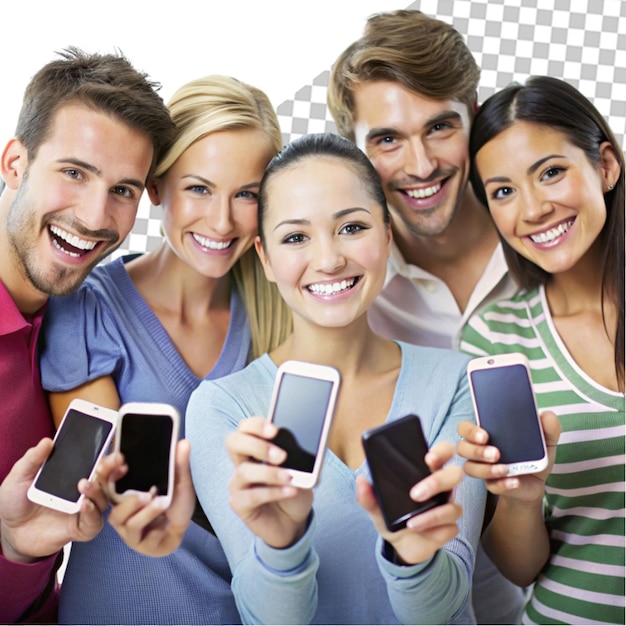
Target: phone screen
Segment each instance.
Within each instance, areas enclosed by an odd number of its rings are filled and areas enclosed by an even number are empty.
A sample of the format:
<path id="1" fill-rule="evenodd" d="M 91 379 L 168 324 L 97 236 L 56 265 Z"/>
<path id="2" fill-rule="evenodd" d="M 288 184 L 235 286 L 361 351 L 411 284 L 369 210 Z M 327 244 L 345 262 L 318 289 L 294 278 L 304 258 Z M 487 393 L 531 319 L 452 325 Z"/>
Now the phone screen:
<path id="1" fill-rule="evenodd" d="M 481 426 L 489 433 L 489 443 L 497 447 L 501 453 L 500 463 L 511 464 L 540 459 L 544 457 L 544 448 L 531 385 L 526 368 L 520 364 L 476 370 L 470 373 L 474 396 Z"/>
<path id="2" fill-rule="evenodd" d="M 169 484 L 169 465 L 173 423 L 172 418 L 168 415 L 127 413 L 123 416 L 118 433 L 120 440 L 120 450 L 123 454 L 129 469 L 126 475 L 116 482 L 116 492 L 122 493 L 128 490 L 149 491 L 152 487 L 156 487 L 158 495 L 167 495 Z"/>
<path id="3" fill-rule="evenodd" d="M 388 527 L 394 531 L 405 526 L 408 519 L 414 515 L 433 506 L 447 502 L 448 494 L 437 494 L 434 499 L 421 503 L 416 502 L 410 498 L 409 493 L 413 486 L 431 473 L 424 459 L 428 450 L 428 446 L 423 434 L 419 420 L 416 416 L 408 416 L 372 430 L 371 434 L 365 434 L 364 443 L 367 459 L 377 497 Z"/>
<path id="4" fill-rule="evenodd" d="M 318 450 L 323 431 L 325 418 L 333 387 L 332 382 L 289 373 L 283 373 L 281 380 L 272 421 L 280 429 L 273 442 L 287 452 L 287 458 L 280 466 L 309 473 L 313 471 Z"/>
<path id="5" fill-rule="evenodd" d="M 47 493 L 68 501 L 77 502 L 80 496 L 77 485 L 80 479 L 89 478 L 99 454 L 105 444 L 113 426 L 110 422 L 74 409 L 69 409 L 55 440 L 54 446 L 51 454 L 43 466 L 35 484 L 36 488 Z"/>

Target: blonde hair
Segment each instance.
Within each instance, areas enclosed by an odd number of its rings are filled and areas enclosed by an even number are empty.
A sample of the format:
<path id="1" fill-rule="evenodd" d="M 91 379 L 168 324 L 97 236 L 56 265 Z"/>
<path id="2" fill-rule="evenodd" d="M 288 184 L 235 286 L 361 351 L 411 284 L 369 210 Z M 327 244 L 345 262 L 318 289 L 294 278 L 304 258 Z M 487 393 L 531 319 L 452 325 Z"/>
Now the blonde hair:
<path id="1" fill-rule="evenodd" d="M 175 137 L 164 156 L 157 165 L 154 178 L 162 177 L 182 154 L 195 142 L 212 133 L 225 130 L 256 129 L 263 131 L 267 136 L 269 145 L 276 154 L 282 148 L 282 138 L 279 123 L 274 109 L 266 94 L 259 89 L 227 76 L 211 75 L 188 82 L 176 91 L 167 105 L 176 127 Z M 232 269 L 233 280 L 246 308 L 252 341 L 252 354 L 254 358 L 273 349 L 285 340 L 292 328 L 291 313 L 281 296 L 275 284 L 266 279 L 262 265 L 253 247 L 245 252 Z"/>

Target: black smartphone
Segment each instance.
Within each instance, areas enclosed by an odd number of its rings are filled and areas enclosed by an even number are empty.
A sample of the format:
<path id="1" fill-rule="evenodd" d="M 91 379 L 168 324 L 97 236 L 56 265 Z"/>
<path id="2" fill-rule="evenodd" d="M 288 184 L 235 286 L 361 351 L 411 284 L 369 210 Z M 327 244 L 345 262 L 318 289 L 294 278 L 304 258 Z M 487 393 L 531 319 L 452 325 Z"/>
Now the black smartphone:
<path id="1" fill-rule="evenodd" d="M 119 502 L 126 493 L 145 492 L 156 489 L 155 496 L 166 497 L 168 507 L 173 494 L 175 458 L 175 446 L 177 441 L 180 417 L 176 409 L 171 404 L 134 402 L 125 404 L 120 408 L 117 435 L 115 441 L 115 450 L 123 453 L 129 469 L 126 475 L 111 484 L 111 493 L 114 500 Z"/>
<path id="2" fill-rule="evenodd" d="M 362 441 L 373 484 L 374 491 L 388 529 L 394 532 L 405 527 L 408 520 L 415 515 L 434 507 L 449 502 L 449 492 L 437 494 L 425 502 L 417 502 L 410 498 L 409 492 L 414 485 L 431 473 L 424 459 L 429 448 L 422 429 L 420 419 L 414 415 L 408 415 L 396 420 L 368 430 L 362 434 Z"/>
<path id="3" fill-rule="evenodd" d="M 510 353 L 476 358 L 469 362 L 467 369 L 472 397 L 478 424 L 489 433 L 489 444 L 498 448 L 501 454 L 499 462 L 508 465 L 509 475 L 536 473 L 546 468 L 548 463 L 547 449 L 538 413 L 530 376 L 528 359 L 522 353 Z"/>
<path id="4" fill-rule="evenodd" d="M 272 442 L 288 452 L 287 459 L 280 465 L 289 471 L 293 485 L 302 488 L 312 488 L 319 481 L 328 436 L 334 413 L 340 382 L 339 372 L 334 368 L 328 366 L 291 360 L 283 363 L 278 369 L 269 411 L 269 418 L 280 430 Z"/>
<path id="5" fill-rule="evenodd" d="M 117 412 L 80 399 L 74 399 L 70 404 L 55 436 L 53 450 L 38 472 L 27 493 L 28 498 L 33 502 L 57 510 L 71 514 L 79 511 L 83 497 L 76 486 L 81 478 L 92 478 L 99 460 L 106 452 L 114 432 L 117 421 Z"/>

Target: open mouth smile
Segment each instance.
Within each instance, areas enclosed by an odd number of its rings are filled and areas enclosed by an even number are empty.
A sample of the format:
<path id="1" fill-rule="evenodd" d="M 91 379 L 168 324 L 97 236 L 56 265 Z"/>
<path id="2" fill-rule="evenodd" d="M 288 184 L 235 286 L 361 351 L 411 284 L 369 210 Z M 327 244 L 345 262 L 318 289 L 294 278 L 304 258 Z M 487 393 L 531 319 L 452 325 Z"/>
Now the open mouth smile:
<path id="1" fill-rule="evenodd" d="M 200 235 L 196 233 L 192 233 L 193 239 L 202 247 L 211 250 L 224 250 L 230 247 L 236 239 L 223 240 L 221 241 L 214 240 Z"/>
<path id="2" fill-rule="evenodd" d="M 307 286 L 307 289 L 315 295 L 326 296 L 333 296 L 350 290 L 359 281 L 360 277 L 353 277 L 330 283 L 315 283 Z"/>
<path id="3" fill-rule="evenodd" d="M 574 218 L 571 218 L 554 227 L 540 233 L 532 234 L 528 236 L 534 243 L 541 244 L 548 244 L 554 242 L 565 234 L 570 228 L 574 222 Z"/>
<path id="4" fill-rule="evenodd" d="M 54 225 L 49 225 L 49 231 L 51 235 L 51 239 L 56 249 L 74 258 L 80 258 L 93 250 L 102 241 L 89 241 L 72 234 L 59 227 Z"/>
<path id="5" fill-rule="evenodd" d="M 404 193 L 410 197 L 416 199 L 423 199 L 428 198 L 434 195 L 439 192 L 442 187 L 442 182 L 437 183 L 428 187 L 416 189 L 412 189 L 404 190 Z"/>

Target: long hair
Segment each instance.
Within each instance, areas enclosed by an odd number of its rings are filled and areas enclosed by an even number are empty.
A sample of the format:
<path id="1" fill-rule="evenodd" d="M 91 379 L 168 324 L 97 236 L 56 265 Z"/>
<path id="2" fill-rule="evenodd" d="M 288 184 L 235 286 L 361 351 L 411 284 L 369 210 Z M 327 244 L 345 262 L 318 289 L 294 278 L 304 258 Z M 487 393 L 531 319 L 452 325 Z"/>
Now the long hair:
<path id="1" fill-rule="evenodd" d="M 478 112 L 472 126 L 469 149 L 471 160 L 470 181 L 477 196 L 484 206 L 488 207 L 486 193 L 475 164 L 476 154 L 484 145 L 518 121 L 524 121 L 548 127 L 562 133 L 570 143 L 583 151 L 592 165 L 600 166 L 600 144 L 609 141 L 622 169 L 613 189 L 604 194 L 607 218 L 599 237 L 603 250 L 601 279 L 602 295 L 614 303 L 618 314 L 616 330 L 607 329 L 613 336 L 615 343 L 615 369 L 620 387 L 624 387 L 624 362 L 625 354 L 624 315 L 625 245 L 624 226 L 625 188 L 624 155 L 622 149 L 603 116 L 587 98 L 565 81 L 550 77 L 530 77 L 524 85 L 511 85 L 487 99 Z M 547 283 L 551 275 L 518 253 L 500 236 L 508 265 L 512 274 L 524 288 L 529 289 Z"/>
<path id="2" fill-rule="evenodd" d="M 176 135 L 167 152 L 156 166 L 155 178 L 163 176 L 182 154 L 194 143 L 212 133 L 229 130 L 257 129 L 265 133 L 271 150 L 275 153 L 282 147 L 282 137 L 277 116 L 266 94 L 257 88 L 230 77 L 218 75 L 212 75 L 197 79 L 185 84 L 176 91 L 168 103 L 168 108 L 176 126 Z M 253 359 L 283 343 L 291 330 L 291 313 L 275 285 L 266 279 L 262 266 L 252 246 L 242 256 L 232 268 L 232 276 L 246 308 L 251 334 Z"/>

